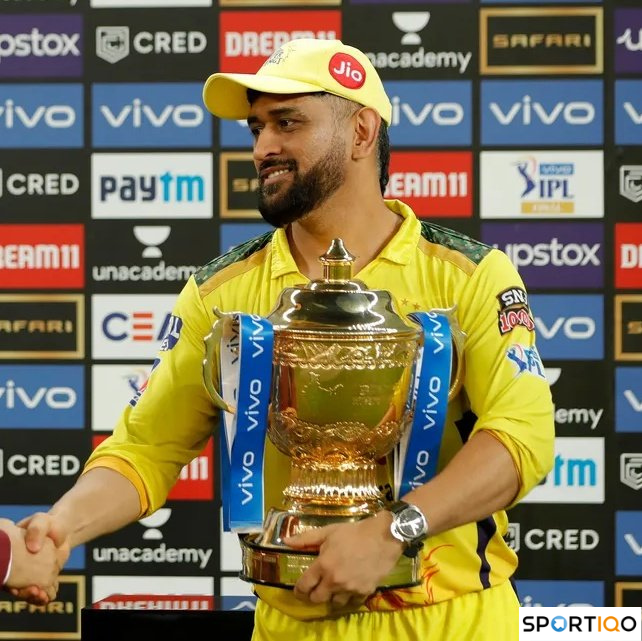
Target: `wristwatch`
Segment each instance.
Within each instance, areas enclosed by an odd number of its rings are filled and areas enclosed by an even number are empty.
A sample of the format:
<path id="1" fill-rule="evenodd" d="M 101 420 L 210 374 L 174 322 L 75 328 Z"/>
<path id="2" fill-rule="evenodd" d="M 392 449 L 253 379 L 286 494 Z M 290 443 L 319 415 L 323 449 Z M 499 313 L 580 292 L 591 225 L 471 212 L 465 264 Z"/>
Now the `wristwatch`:
<path id="1" fill-rule="evenodd" d="M 393 520 L 390 527 L 391 535 L 406 545 L 403 554 L 410 558 L 416 557 L 423 545 L 423 541 L 428 537 L 428 523 L 425 516 L 417 506 L 408 503 L 404 501 L 396 501 L 389 505 L 387 509 L 393 513 Z"/>

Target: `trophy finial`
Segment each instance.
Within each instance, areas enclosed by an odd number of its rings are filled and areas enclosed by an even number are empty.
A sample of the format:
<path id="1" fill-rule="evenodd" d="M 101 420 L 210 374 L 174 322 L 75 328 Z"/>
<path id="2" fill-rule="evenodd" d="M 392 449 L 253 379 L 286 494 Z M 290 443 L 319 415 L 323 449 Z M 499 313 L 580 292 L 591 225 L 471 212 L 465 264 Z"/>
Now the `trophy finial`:
<path id="1" fill-rule="evenodd" d="M 355 258 L 345 247 L 341 238 L 334 238 L 325 254 L 318 258 L 323 265 L 324 269 L 323 279 L 327 281 L 347 281 L 351 280 L 353 263 Z"/>

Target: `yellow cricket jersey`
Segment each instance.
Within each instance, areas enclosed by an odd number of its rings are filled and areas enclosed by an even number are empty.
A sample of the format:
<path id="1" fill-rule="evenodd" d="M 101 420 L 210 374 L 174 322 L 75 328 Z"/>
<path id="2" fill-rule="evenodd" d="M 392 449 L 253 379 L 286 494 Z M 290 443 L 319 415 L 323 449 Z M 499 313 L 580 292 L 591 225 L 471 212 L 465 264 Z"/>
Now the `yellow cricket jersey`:
<path id="1" fill-rule="evenodd" d="M 475 431 L 488 430 L 509 449 L 521 482 L 517 502 L 546 475 L 553 463 L 554 426 L 552 400 L 536 348 L 533 322 L 521 279 L 505 254 L 456 232 L 417 219 L 411 209 L 399 201 L 386 201 L 389 208 L 405 220 L 380 255 L 355 276 L 370 288 L 390 290 L 401 313 L 457 306 L 457 319 L 466 336 L 464 350 L 465 374 L 462 392 L 450 404 L 440 452 L 439 468 L 443 467 Z M 172 313 L 183 321 L 178 340 L 160 348 L 159 361 L 136 405 L 125 409 L 112 436 L 102 443 L 90 457 L 85 470 L 98 465 L 116 468 L 138 487 L 145 515 L 162 506 L 182 467 L 200 452 L 219 421 L 202 381 L 203 340 L 215 320 L 213 308 L 268 316 L 282 289 L 307 283 L 291 256 L 285 231 L 280 229 L 247 242 L 208 263 L 187 282 Z M 421 586 L 374 594 L 361 609 L 388 610 L 436 603 L 507 582 L 517 567 L 517 557 L 502 538 L 507 529 L 507 516 L 503 510 L 489 518 L 430 537 L 424 545 Z M 287 590 L 260 586 L 256 590 L 261 599 L 297 620 L 328 616 L 330 606 L 302 604 Z M 268 442 L 265 463 L 265 506 L 280 505 L 289 474 L 287 459 Z M 390 467 L 382 465 L 381 486 L 386 487 Z"/>

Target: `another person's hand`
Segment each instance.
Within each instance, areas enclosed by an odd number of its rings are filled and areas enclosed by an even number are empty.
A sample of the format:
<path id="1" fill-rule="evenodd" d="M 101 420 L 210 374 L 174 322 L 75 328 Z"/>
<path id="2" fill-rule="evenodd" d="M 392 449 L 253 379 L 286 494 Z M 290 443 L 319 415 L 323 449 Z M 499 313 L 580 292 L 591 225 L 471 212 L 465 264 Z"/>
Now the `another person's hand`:
<path id="1" fill-rule="evenodd" d="M 24 544 L 26 551 L 32 555 L 37 556 L 46 551 L 51 554 L 52 548 L 55 552 L 57 568 L 55 582 L 44 588 L 34 580 L 22 586 L 12 586 L 11 593 L 16 597 L 34 604 L 43 605 L 54 599 L 57 593 L 58 585 L 58 575 L 68 558 L 70 553 L 69 535 L 66 524 L 60 518 L 48 513 L 38 512 L 22 520 L 18 524 L 24 534 Z"/>
<path id="2" fill-rule="evenodd" d="M 59 548 L 52 539 L 48 538 L 39 545 L 38 550 L 34 551 L 29 550 L 27 546 L 27 531 L 23 528 L 6 519 L 0 519 L 0 526 L 8 535 L 11 541 L 12 557 L 11 569 L 5 587 L 18 597 L 38 605 L 46 604 L 56 596 L 58 587 L 58 576 L 69 555 L 69 546 L 63 543 Z"/>
<path id="3" fill-rule="evenodd" d="M 318 549 L 319 556 L 302 575 L 294 587 L 294 593 L 297 598 L 312 603 L 329 603 L 336 608 L 359 604 L 374 592 L 381 581 L 392 569 L 403 551 L 402 543 L 396 540 L 390 533 L 391 513 L 384 511 L 376 516 L 355 522 L 331 525 L 283 539 L 286 544 L 296 549 Z"/>

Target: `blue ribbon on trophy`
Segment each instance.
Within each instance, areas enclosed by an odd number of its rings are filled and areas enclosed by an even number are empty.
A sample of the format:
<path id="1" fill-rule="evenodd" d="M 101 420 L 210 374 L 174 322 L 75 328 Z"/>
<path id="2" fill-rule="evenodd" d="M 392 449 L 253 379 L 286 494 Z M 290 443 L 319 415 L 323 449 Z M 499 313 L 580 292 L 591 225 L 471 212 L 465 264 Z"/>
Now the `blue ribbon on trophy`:
<path id="1" fill-rule="evenodd" d="M 414 406 L 414 414 L 411 429 L 407 431 L 395 451 L 395 498 L 402 496 L 431 479 L 436 473 L 444 427 L 446 420 L 451 377 L 452 355 L 452 342 L 450 322 L 447 315 L 436 312 L 416 312 L 408 316 L 420 325 L 423 331 L 423 337 L 415 367 L 410 401 Z"/>
<path id="2" fill-rule="evenodd" d="M 225 531 L 253 532 L 261 529 L 264 516 L 263 468 L 272 376 L 273 328 L 268 320 L 257 315 L 234 313 L 225 315 L 220 343 L 220 370 L 221 396 L 230 410 L 223 412 L 224 429 L 220 429 L 221 439 L 221 466 L 223 513 L 223 526 Z"/>

